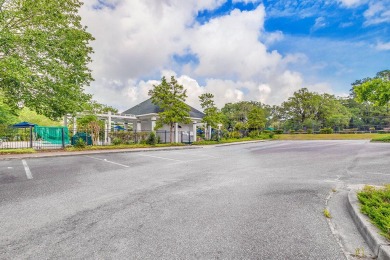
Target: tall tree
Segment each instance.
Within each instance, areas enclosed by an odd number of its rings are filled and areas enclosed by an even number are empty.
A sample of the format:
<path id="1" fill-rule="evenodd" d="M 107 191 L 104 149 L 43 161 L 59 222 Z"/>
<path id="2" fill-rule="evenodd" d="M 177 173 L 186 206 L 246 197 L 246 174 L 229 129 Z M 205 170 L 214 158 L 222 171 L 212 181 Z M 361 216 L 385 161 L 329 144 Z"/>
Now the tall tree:
<path id="1" fill-rule="evenodd" d="M 175 123 L 190 123 L 189 115 L 190 107 L 184 103 L 187 97 L 186 91 L 183 86 L 178 83 L 174 76 L 172 76 L 169 83 L 164 76 L 159 85 L 154 85 L 152 90 L 148 93 L 152 100 L 153 104 L 157 105 L 161 109 L 158 119 L 156 123 L 156 129 L 161 128 L 165 124 L 170 125 L 170 142 L 173 142 L 173 132 Z"/>
<path id="2" fill-rule="evenodd" d="M 294 92 L 293 96 L 288 98 L 288 101 L 282 103 L 281 107 L 285 115 L 285 119 L 292 121 L 300 126 L 302 126 L 304 122 L 308 119 L 313 119 L 318 111 L 321 103 L 321 97 L 316 93 L 310 92 L 306 87 Z"/>
<path id="3" fill-rule="evenodd" d="M 293 94 L 287 101 L 282 103 L 280 110 L 282 115 L 281 117 L 285 120 L 285 125 L 289 128 L 300 129 L 304 127 L 310 128 L 318 126 L 329 127 L 343 127 L 347 125 L 351 116 L 347 108 L 343 106 L 341 102 L 332 95 L 328 94 L 320 94 L 312 92 L 305 88 L 302 88 Z"/>
<path id="4" fill-rule="evenodd" d="M 247 127 L 248 117 L 251 110 L 255 107 L 261 108 L 266 115 L 266 117 L 271 114 L 271 107 L 255 101 L 241 101 L 236 103 L 227 103 L 221 110 L 224 120 L 225 127 L 228 129 L 246 129 Z"/>
<path id="5" fill-rule="evenodd" d="M 207 124 L 207 125 L 212 127 L 215 128 L 217 127 L 218 123 L 221 123 L 221 114 L 217 107 L 216 106 L 213 99 L 214 95 L 210 93 L 205 93 L 201 95 L 200 94 L 199 98 L 201 106 L 205 115 L 202 120 L 202 122 Z"/>
<path id="6" fill-rule="evenodd" d="M 264 128 L 266 123 L 266 119 L 264 110 L 259 107 L 255 106 L 250 110 L 250 111 L 248 114 L 248 126 L 250 129 L 254 129 L 258 130 Z"/>
<path id="7" fill-rule="evenodd" d="M 372 78 L 367 78 L 363 80 L 357 81 L 353 84 L 353 91 L 355 94 L 357 101 L 362 102 L 370 102 L 376 106 L 386 106 L 387 112 L 389 111 L 390 95 L 390 70 L 385 70 L 377 73 L 376 77 Z"/>
<path id="8" fill-rule="evenodd" d="M 0 91 L 4 97 L 6 103 L 14 109 L 25 106 L 53 119 L 82 110 L 83 105 L 92 97 L 84 92 L 84 87 L 89 85 L 92 79 L 90 71 L 87 66 L 91 60 L 90 55 L 93 51 L 88 44 L 93 38 L 80 23 L 81 19 L 77 12 L 81 5 L 81 0 L 0 0 Z"/>

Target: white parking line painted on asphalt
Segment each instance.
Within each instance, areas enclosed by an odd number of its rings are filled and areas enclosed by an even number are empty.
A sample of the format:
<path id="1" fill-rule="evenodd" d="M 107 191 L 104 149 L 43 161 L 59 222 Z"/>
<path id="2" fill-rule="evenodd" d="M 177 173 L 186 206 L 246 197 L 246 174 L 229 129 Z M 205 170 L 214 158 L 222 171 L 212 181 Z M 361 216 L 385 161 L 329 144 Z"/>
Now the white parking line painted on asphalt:
<path id="1" fill-rule="evenodd" d="M 26 161 L 24 160 L 22 160 L 22 163 L 24 167 L 26 173 L 27 179 L 33 179 L 32 173 L 31 172 L 28 166 Z"/>
<path id="2" fill-rule="evenodd" d="M 87 157 L 93 159 L 98 160 L 109 163 L 117 165 L 128 168 L 131 166 L 121 164 L 119 163 L 114 162 L 110 161 L 106 160 L 108 159 L 103 159 L 95 157 L 85 155 L 84 157 Z"/>
<path id="3" fill-rule="evenodd" d="M 140 154 L 140 156 L 155 158 L 160 159 L 173 161 L 180 162 L 186 162 L 182 160 L 178 160 L 169 158 L 161 157 L 157 156 L 147 155 Z"/>
<path id="4" fill-rule="evenodd" d="M 193 151 L 187 152 L 189 151 L 183 152 L 179 152 L 175 151 L 177 152 L 170 152 L 170 154 L 175 154 L 189 156 L 199 156 L 204 157 L 217 158 L 215 159 L 220 158 L 215 156 L 214 156 L 206 154 L 205 155 L 203 151 L 198 152 L 200 151 Z"/>
<path id="5" fill-rule="evenodd" d="M 384 173 L 379 173 L 381 172 L 376 173 L 372 172 L 368 172 L 365 174 L 379 175 L 381 175 L 390 176 L 390 174 Z"/>

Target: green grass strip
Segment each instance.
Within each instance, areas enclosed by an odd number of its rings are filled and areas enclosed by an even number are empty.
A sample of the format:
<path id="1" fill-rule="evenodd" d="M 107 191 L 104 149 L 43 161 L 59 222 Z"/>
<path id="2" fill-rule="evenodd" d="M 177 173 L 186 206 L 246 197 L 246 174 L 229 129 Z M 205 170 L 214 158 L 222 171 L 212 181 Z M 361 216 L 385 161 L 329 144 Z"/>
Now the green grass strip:
<path id="1" fill-rule="evenodd" d="M 359 133 L 355 134 L 285 134 L 275 135 L 274 139 L 283 140 L 370 140 L 378 138 L 389 137 L 388 135 L 384 136 L 383 134 L 373 133 Z"/>
<path id="2" fill-rule="evenodd" d="M 168 143 L 166 144 L 158 144 L 154 145 L 140 144 L 133 144 L 127 145 L 123 144 L 117 145 L 97 146 L 87 146 L 83 148 L 72 147 L 68 147 L 64 149 L 67 151 L 79 151 L 98 150 L 105 150 L 122 149 L 126 149 L 145 148 L 166 147 L 185 146 L 185 144 L 179 143 Z"/>
<path id="3" fill-rule="evenodd" d="M 36 153 L 36 151 L 34 149 L 30 148 L 25 148 L 21 149 L 1 149 L 0 151 L 0 155 L 17 154 L 27 154 Z"/>
<path id="4" fill-rule="evenodd" d="M 265 135 L 254 138 L 247 137 L 243 138 L 222 139 L 219 141 L 204 140 L 195 142 L 194 141 L 193 145 L 212 145 L 219 144 L 232 143 L 236 143 L 250 141 L 264 140 L 271 139 L 268 134 L 266 135 Z"/>
<path id="5" fill-rule="evenodd" d="M 381 230 L 381 234 L 385 237 L 390 240 L 390 184 L 386 184 L 383 188 L 374 188 L 376 187 L 366 185 L 357 195 L 359 200 L 361 204 L 361 211 L 369 217 L 373 224 L 374 224 Z"/>
<path id="6" fill-rule="evenodd" d="M 374 138 L 370 141 L 372 142 L 383 142 L 390 143 L 390 134 L 389 136 L 385 136 Z"/>

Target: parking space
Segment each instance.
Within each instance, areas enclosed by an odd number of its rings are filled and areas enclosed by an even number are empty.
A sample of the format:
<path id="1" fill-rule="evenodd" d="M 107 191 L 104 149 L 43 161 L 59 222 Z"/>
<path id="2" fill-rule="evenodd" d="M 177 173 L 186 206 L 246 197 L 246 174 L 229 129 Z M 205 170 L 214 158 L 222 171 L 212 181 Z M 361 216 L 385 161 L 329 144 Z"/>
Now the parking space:
<path id="1" fill-rule="evenodd" d="M 389 180 L 389 146 L 380 146 L 363 141 L 344 141 L 280 142 L 276 141 L 200 149 L 125 153 L 107 153 L 61 157 L 25 159 L 25 163 L 20 160 L 0 161 L 0 218 L 2 222 L 0 236 L 0 258 L 10 259 L 29 258 L 51 259 L 56 258 L 110 258 L 114 249 L 116 258 L 149 259 L 163 258 L 170 259 L 180 256 L 184 258 L 216 258 L 253 259 L 344 259 L 322 213 L 326 199 L 332 189 L 359 182 L 381 184 Z M 33 177 L 29 178 L 26 165 Z"/>
<path id="2" fill-rule="evenodd" d="M 8 161 L 0 161 L 0 185 L 9 183 L 26 181 L 28 180 L 28 176 L 26 174 L 22 161 L 18 160 L 12 160 Z"/>

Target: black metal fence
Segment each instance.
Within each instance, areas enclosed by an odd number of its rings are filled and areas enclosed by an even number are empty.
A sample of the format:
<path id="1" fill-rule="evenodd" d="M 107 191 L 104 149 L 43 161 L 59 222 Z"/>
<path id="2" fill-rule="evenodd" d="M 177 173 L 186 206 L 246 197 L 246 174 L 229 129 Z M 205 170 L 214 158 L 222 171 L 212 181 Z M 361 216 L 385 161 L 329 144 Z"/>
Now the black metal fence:
<path id="1" fill-rule="evenodd" d="M 37 150 L 42 149 L 60 149 L 72 145 L 77 145 L 78 142 L 82 142 L 85 145 L 94 145 L 98 146 L 113 145 L 147 143 L 152 131 L 131 131 L 133 130 L 108 131 L 100 130 L 96 132 L 86 129 L 79 129 L 74 135 L 73 132 L 68 132 L 67 128 L 59 127 L 48 127 L 43 130 L 41 129 L 38 131 L 32 127 L 30 128 L 23 128 L 1 127 L 0 125 L 0 149 L 15 149 L 32 148 Z M 155 136 L 155 142 L 163 144 L 166 143 L 176 142 L 175 132 L 160 130 L 154 132 Z M 194 135 L 192 131 L 178 131 L 177 136 L 177 142 L 188 144 L 194 142 Z"/>
<path id="2" fill-rule="evenodd" d="M 70 144 L 66 128 L 60 127 L 50 127 L 40 128 L 40 131 L 36 131 L 33 127 L 25 128 L 16 128 L 5 126 L 0 126 L 0 149 L 21 149 L 25 148 L 42 149 L 60 149 Z"/>
<path id="3" fill-rule="evenodd" d="M 95 132 L 88 130 L 79 130 L 74 134 L 70 134 L 71 144 L 74 145 L 79 141 L 87 145 L 95 145 L 99 146 L 110 145 L 130 144 L 147 143 L 152 131 L 134 131 L 130 130 L 110 131 L 101 131 Z M 162 144 L 167 143 L 176 142 L 175 131 L 159 130 L 154 132 L 155 136 L 155 142 Z M 194 142 L 194 133 L 191 131 L 178 131 L 177 136 L 177 142 L 182 143 L 190 143 Z"/>

